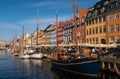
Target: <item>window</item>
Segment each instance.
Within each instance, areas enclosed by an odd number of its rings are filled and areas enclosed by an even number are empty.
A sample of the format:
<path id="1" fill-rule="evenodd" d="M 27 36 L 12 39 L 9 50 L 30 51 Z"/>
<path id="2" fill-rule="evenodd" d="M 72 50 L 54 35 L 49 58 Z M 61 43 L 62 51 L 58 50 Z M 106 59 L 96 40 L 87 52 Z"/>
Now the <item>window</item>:
<path id="1" fill-rule="evenodd" d="M 98 11 L 96 9 L 93 13 L 93 15 L 97 15 L 98 13 Z"/>
<path id="2" fill-rule="evenodd" d="M 88 19 L 86 22 L 86 23 L 88 27 Z"/>
<path id="3" fill-rule="evenodd" d="M 90 44 L 92 44 L 92 38 L 90 38 Z"/>
<path id="4" fill-rule="evenodd" d="M 100 26 L 100 28 L 99 32 L 102 33 L 102 26 Z"/>
<path id="5" fill-rule="evenodd" d="M 98 44 L 98 38 L 96 38 L 96 44 Z"/>
<path id="6" fill-rule="evenodd" d="M 110 37 L 110 44 L 114 43 L 114 37 L 112 37 L 114 36 Z"/>
<path id="7" fill-rule="evenodd" d="M 89 25 L 91 25 L 91 20 L 89 20 Z"/>
<path id="8" fill-rule="evenodd" d="M 120 25 L 118 24 L 116 24 L 116 32 L 120 31 Z"/>
<path id="9" fill-rule="evenodd" d="M 96 27 L 96 34 L 98 34 L 98 27 Z"/>
<path id="10" fill-rule="evenodd" d="M 90 29 L 90 35 L 91 33 L 91 27 Z"/>
<path id="11" fill-rule="evenodd" d="M 92 24 L 94 24 L 94 19 L 92 19 Z"/>
<path id="12" fill-rule="evenodd" d="M 95 38 L 93 38 L 93 44 L 95 44 Z"/>
<path id="13" fill-rule="evenodd" d="M 120 44 L 120 36 L 117 36 L 116 39 L 117 44 Z"/>
<path id="14" fill-rule="evenodd" d="M 88 38 L 87 40 L 87 44 L 89 42 Z"/>
<path id="15" fill-rule="evenodd" d="M 105 14 L 103 17 L 103 22 L 107 21 L 106 20 Z"/>
<path id="16" fill-rule="evenodd" d="M 72 29 L 70 29 L 70 34 L 72 31 Z"/>
<path id="17" fill-rule="evenodd" d="M 113 18 L 113 15 L 109 15 L 108 18 L 110 20 L 114 19 Z"/>
<path id="18" fill-rule="evenodd" d="M 109 28 L 110 32 L 114 32 L 114 26 L 112 24 Z"/>
<path id="19" fill-rule="evenodd" d="M 108 1 L 104 2 L 107 4 L 108 4 Z"/>
<path id="20" fill-rule="evenodd" d="M 107 26 L 103 26 L 103 32 L 106 32 L 107 30 Z"/>
<path id="21" fill-rule="evenodd" d="M 72 39 L 71 35 L 69 38 L 70 42 Z"/>
<path id="22" fill-rule="evenodd" d="M 105 7 L 104 7 L 99 10 L 101 11 L 99 12 L 104 13 L 105 9 Z"/>
<path id="23" fill-rule="evenodd" d="M 97 4 L 97 8 L 98 8 L 100 7 L 100 3 L 98 6 Z"/>
<path id="24" fill-rule="evenodd" d="M 113 2 L 111 5 L 111 9 L 114 9 L 116 6 L 116 2 Z"/>
<path id="25" fill-rule="evenodd" d="M 86 34 L 88 35 L 88 30 L 87 28 Z"/>
<path id="26" fill-rule="evenodd" d="M 101 17 L 99 17 L 99 24 L 102 20 Z"/>
<path id="27" fill-rule="evenodd" d="M 98 23 L 98 18 L 95 18 L 95 22 Z"/>
<path id="28" fill-rule="evenodd" d="M 70 29 L 68 29 L 68 33 L 70 33 Z"/>
<path id="29" fill-rule="evenodd" d="M 88 17 L 92 16 L 91 15 L 91 13 L 88 13 Z"/>
<path id="30" fill-rule="evenodd" d="M 116 13 L 115 16 L 117 20 L 119 17 L 119 13 Z"/>
<path id="31" fill-rule="evenodd" d="M 94 28 L 92 28 L 92 34 L 94 34 Z"/>

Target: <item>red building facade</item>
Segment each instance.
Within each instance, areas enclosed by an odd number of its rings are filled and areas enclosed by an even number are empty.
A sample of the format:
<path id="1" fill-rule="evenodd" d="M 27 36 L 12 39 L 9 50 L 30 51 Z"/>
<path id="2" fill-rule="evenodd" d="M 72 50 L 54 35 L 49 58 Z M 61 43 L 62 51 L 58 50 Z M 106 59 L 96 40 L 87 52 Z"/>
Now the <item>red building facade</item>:
<path id="1" fill-rule="evenodd" d="M 56 36 L 57 38 L 56 39 L 58 44 L 63 44 L 64 42 L 64 26 L 65 22 L 59 22 L 59 24 L 56 31 Z"/>

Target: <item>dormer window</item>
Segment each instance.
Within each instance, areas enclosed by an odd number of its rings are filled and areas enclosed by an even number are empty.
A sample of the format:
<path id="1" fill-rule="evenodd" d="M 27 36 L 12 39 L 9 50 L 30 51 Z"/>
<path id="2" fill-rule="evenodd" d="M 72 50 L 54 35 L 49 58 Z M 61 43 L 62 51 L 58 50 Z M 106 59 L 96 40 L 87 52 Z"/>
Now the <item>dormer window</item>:
<path id="1" fill-rule="evenodd" d="M 105 9 L 105 7 L 104 7 L 99 10 L 101 11 L 99 12 L 104 13 Z"/>
<path id="2" fill-rule="evenodd" d="M 97 15 L 98 13 L 98 11 L 96 9 L 93 13 L 93 15 Z"/>
<path id="3" fill-rule="evenodd" d="M 118 2 L 113 2 L 111 5 L 111 9 L 115 8 L 117 3 Z"/>
<path id="4" fill-rule="evenodd" d="M 104 2 L 104 5 L 107 5 L 108 3 L 108 1 Z"/>
<path id="5" fill-rule="evenodd" d="M 100 7 L 100 3 L 97 7 L 98 9 Z"/>
<path id="6" fill-rule="evenodd" d="M 94 7 L 93 7 L 89 10 L 92 11 L 94 10 Z"/>
<path id="7" fill-rule="evenodd" d="M 98 13 L 97 9 L 96 11 L 95 9 L 95 15 L 99 14 Z"/>
<path id="8" fill-rule="evenodd" d="M 89 14 L 88 12 L 88 17 L 92 16 L 91 15 L 91 11 Z"/>

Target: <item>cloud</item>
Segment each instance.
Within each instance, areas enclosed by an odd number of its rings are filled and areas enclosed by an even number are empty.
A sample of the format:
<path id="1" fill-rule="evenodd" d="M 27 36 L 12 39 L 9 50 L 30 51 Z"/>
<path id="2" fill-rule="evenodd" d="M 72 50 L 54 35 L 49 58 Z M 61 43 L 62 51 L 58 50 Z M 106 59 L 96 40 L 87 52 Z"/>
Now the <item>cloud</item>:
<path id="1" fill-rule="evenodd" d="M 48 5 L 47 6 L 57 5 L 61 3 L 59 2 L 55 2 L 49 1 L 51 2 L 48 1 L 46 2 L 41 2 L 32 4 L 30 5 L 34 7 L 38 6 L 42 6 L 40 7 L 44 6 Z"/>
<path id="2" fill-rule="evenodd" d="M 9 40 L 13 38 L 13 34 L 16 33 L 20 33 L 20 31 L 19 27 L 15 24 L 4 22 L 0 22 L 0 32 L 1 36 L 0 34 L 0 40 L 2 40 L 11 41 Z"/>
<path id="3" fill-rule="evenodd" d="M 55 23 L 56 19 L 55 15 L 54 17 L 52 16 L 44 16 L 46 17 L 41 17 L 39 20 L 39 25 L 43 26 L 46 27 L 52 22 L 53 23 Z M 30 25 L 37 25 L 37 19 L 35 18 L 30 18 L 32 19 L 27 19 L 23 20 L 20 22 L 21 24 Z M 61 15 L 63 16 L 58 16 L 59 21 L 66 21 L 68 18 L 69 20 L 71 16 L 67 15 Z M 47 26 L 45 26 L 45 25 L 46 25 Z M 30 26 L 29 25 L 29 27 L 30 27 Z"/>
<path id="4" fill-rule="evenodd" d="M 48 8 L 55 9 L 68 9 L 73 8 L 72 0 L 65 0 L 67 1 L 61 0 L 52 0 L 50 1 L 42 1 L 35 3 L 30 4 L 29 6 L 34 7 L 40 7 L 45 9 L 47 5 L 47 10 Z M 76 0 L 75 2 L 77 7 L 80 8 L 88 8 L 91 4 L 92 6 L 92 2 L 89 0 L 83 0 L 79 1 L 81 0 Z"/>
<path id="5" fill-rule="evenodd" d="M 60 1 L 56 0 L 58 1 L 54 1 L 50 0 L 52 1 L 43 1 L 35 3 L 30 4 L 29 6 L 34 7 L 46 7 L 47 5 L 47 8 L 67 8 L 71 6 L 70 2 L 69 1 L 67 2 L 59 0 Z"/>
<path id="6" fill-rule="evenodd" d="M 4 22 L 0 22 L 0 28 L 5 28 L 10 29 L 11 28 L 12 29 L 17 28 L 19 27 L 14 24 Z"/>

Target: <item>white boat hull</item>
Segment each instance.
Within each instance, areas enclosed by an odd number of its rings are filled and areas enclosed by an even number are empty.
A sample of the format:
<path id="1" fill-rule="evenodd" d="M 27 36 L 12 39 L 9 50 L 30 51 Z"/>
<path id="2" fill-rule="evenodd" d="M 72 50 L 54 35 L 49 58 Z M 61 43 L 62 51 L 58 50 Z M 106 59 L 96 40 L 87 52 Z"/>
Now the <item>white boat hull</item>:
<path id="1" fill-rule="evenodd" d="M 33 54 L 35 51 L 36 50 L 28 50 L 28 54 Z"/>
<path id="2" fill-rule="evenodd" d="M 27 59 L 31 57 L 27 54 L 22 54 L 18 56 L 20 57 L 19 58 L 23 59 Z"/>
<path id="3" fill-rule="evenodd" d="M 43 58 L 43 54 L 41 53 L 37 53 L 39 54 L 34 54 L 30 55 L 30 58 L 37 59 L 42 59 Z"/>

